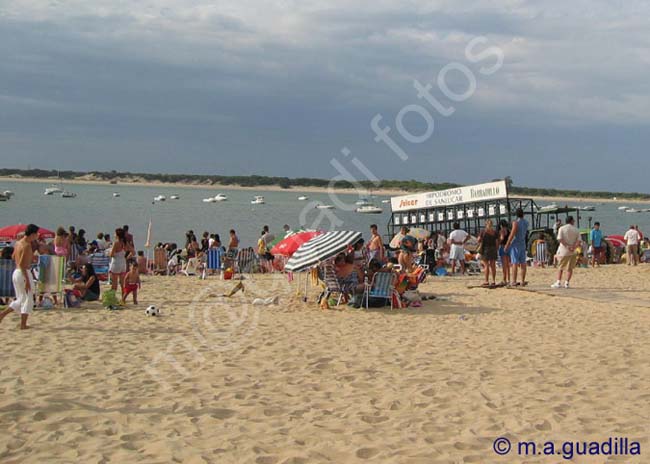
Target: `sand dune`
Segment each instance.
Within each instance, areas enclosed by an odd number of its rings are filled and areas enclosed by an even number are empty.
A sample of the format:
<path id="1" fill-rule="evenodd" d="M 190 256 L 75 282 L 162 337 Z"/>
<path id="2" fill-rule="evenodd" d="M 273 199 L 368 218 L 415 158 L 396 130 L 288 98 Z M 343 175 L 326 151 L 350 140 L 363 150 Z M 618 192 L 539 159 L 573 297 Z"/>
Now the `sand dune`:
<path id="1" fill-rule="evenodd" d="M 32 318 L 33 330 L 23 334 L 16 329 L 18 319 L 10 315 L 0 326 L 4 355 L 0 361 L 0 461 L 4 463 L 45 462 L 250 463 L 375 462 L 419 463 L 556 462 L 546 457 L 497 457 L 492 450 L 493 439 L 502 435 L 514 440 L 603 440 L 610 436 L 624 436 L 640 441 L 643 454 L 610 462 L 645 463 L 650 419 L 650 345 L 647 334 L 650 327 L 650 267 L 612 267 L 577 272 L 572 290 L 550 291 L 554 271 L 532 269 L 530 291 L 467 289 L 478 277 L 430 279 L 424 289 L 446 298 L 414 310 L 322 311 L 296 294 L 297 281 L 290 286 L 282 276 L 257 276 L 246 284 L 246 292 L 228 300 L 219 296 L 233 285 L 215 278 L 207 281 L 184 277 L 150 277 L 144 282 L 140 307 L 111 312 L 94 303 L 83 309 L 39 311 Z M 280 294 L 280 306 L 251 306 L 253 297 Z M 152 302 L 162 307 L 162 318 L 145 317 L 143 308 Z M 572 462 L 595 463 L 606 459 L 576 458 Z"/>

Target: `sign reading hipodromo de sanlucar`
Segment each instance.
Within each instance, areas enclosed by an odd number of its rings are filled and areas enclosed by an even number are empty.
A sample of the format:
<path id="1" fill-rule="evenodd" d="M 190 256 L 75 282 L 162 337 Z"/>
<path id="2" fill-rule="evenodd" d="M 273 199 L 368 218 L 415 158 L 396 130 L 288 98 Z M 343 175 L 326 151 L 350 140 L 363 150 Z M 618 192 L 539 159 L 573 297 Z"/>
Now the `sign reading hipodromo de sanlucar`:
<path id="1" fill-rule="evenodd" d="M 393 212 L 427 208 L 450 206 L 465 203 L 503 199 L 507 197 L 507 189 L 505 180 L 481 184 L 461 187 L 438 191 L 407 195 L 400 196 L 391 198 L 391 207 Z"/>

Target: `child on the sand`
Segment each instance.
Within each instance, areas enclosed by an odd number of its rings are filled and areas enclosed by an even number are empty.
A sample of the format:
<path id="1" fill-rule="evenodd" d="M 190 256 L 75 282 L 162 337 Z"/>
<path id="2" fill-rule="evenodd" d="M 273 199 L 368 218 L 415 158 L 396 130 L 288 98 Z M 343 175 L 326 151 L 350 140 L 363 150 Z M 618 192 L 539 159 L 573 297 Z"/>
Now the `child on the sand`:
<path id="1" fill-rule="evenodd" d="M 138 265 L 137 261 L 133 260 L 130 264 L 130 268 L 125 277 L 124 287 L 123 292 L 122 302 L 124 305 L 129 294 L 133 293 L 133 301 L 134 305 L 138 305 L 137 298 L 137 292 L 141 285 L 140 278 L 140 274 L 138 269 Z"/>

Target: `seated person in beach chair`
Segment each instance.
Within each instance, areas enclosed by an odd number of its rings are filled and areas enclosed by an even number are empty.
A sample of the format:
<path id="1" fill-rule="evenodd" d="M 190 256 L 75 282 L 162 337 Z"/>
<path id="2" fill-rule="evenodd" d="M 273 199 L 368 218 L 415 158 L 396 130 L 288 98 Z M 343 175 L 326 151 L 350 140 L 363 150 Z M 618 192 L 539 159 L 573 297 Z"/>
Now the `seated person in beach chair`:
<path id="1" fill-rule="evenodd" d="M 141 286 L 140 275 L 137 262 L 134 260 L 130 262 L 130 267 L 125 277 L 122 299 L 122 304 L 126 304 L 126 299 L 130 293 L 133 295 L 133 301 L 134 305 L 138 305 L 137 296 L 138 290 Z"/>
<path id="2" fill-rule="evenodd" d="M 359 278 L 360 274 L 354 262 L 354 254 L 347 254 L 341 253 L 335 258 L 334 265 L 335 273 L 336 277 L 339 282 L 341 287 L 346 295 L 353 293 L 356 289 L 363 281 Z M 347 295 L 345 299 L 347 302 Z"/>
<path id="3" fill-rule="evenodd" d="M 144 275 L 148 274 L 147 260 L 142 250 L 141 250 L 137 252 L 137 258 L 136 258 L 138 266 L 139 273 Z"/>
<path id="4" fill-rule="evenodd" d="M 92 264 L 96 277 L 101 281 L 107 281 L 109 275 L 110 257 L 103 252 L 98 252 L 89 256 L 89 263 Z"/>
<path id="5" fill-rule="evenodd" d="M 76 279 L 74 283 L 74 289 L 80 292 L 81 299 L 85 301 L 97 301 L 100 297 L 100 290 L 99 279 L 96 274 L 93 266 L 90 262 L 81 266 L 81 277 Z"/>
<path id="6" fill-rule="evenodd" d="M 535 254 L 533 261 L 533 265 L 545 268 L 546 264 L 548 264 L 548 260 L 547 245 L 544 234 L 540 234 L 539 239 L 535 240 L 534 244 Z"/>
<path id="7" fill-rule="evenodd" d="M 354 268 L 352 260 L 346 264 L 345 254 L 341 253 L 332 261 L 331 259 L 327 261 L 321 266 L 319 276 L 325 285 L 325 290 L 319 298 L 321 308 L 325 309 L 329 308 L 329 304 L 328 300 L 332 294 L 338 294 L 338 298 L 335 303 L 337 306 L 343 303 L 347 303 L 350 295 L 356 285 L 352 285 L 352 276 Z"/>
<path id="8" fill-rule="evenodd" d="M 360 286 L 361 291 L 357 290 L 353 295 L 350 304 L 357 309 L 365 305 L 366 308 L 373 307 L 383 307 L 390 303 L 392 308 L 391 294 L 388 293 L 386 281 L 390 279 L 390 291 L 394 291 L 395 274 L 392 270 L 392 266 L 383 266 L 377 259 L 373 259 L 368 263 L 365 282 Z M 381 278 L 378 274 L 384 274 Z"/>

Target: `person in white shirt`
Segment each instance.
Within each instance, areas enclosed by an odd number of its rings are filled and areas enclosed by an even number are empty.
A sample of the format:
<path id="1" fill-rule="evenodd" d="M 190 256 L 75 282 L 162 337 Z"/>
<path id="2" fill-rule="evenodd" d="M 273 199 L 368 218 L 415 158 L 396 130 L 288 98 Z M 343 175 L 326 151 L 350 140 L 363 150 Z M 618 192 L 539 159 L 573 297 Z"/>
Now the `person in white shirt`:
<path id="1" fill-rule="evenodd" d="M 454 229 L 449 236 L 449 242 L 451 246 L 450 254 L 449 258 L 451 262 L 451 273 L 454 275 L 457 261 L 461 270 L 461 274 L 465 274 L 465 254 L 464 245 L 470 238 L 469 234 L 460 228 L 460 224 L 457 222 L 452 225 Z"/>
<path id="2" fill-rule="evenodd" d="M 579 230 L 574 225 L 574 220 L 572 216 L 568 216 L 565 225 L 558 229 L 557 238 L 559 242 L 559 246 L 556 255 L 559 259 L 559 267 L 557 281 L 550 287 L 555 288 L 561 288 L 561 284 L 563 272 L 567 271 L 564 287 L 569 288 L 571 278 L 577 262 L 577 257 L 576 250 L 579 246 L 581 242 Z"/>
<path id="3" fill-rule="evenodd" d="M 107 248 L 107 244 L 104 238 L 104 234 L 100 232 L 100 233 L 97 234 L 96 245 L 97 243 L 97 248 L 99 251 L 103 251 Z"/>
<path id="4" fill-rule="evenodd" d="M 638 250 L 640 239 L 640 235 L 637 229 L 632 224 L 626 233 L 625 232 L 624 239 L 626 241 L 626 245 L 627 257 L 628 265 L 637 265 L 639 258 Z"/>

